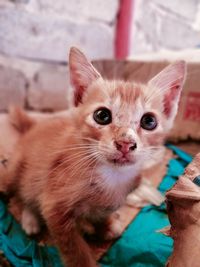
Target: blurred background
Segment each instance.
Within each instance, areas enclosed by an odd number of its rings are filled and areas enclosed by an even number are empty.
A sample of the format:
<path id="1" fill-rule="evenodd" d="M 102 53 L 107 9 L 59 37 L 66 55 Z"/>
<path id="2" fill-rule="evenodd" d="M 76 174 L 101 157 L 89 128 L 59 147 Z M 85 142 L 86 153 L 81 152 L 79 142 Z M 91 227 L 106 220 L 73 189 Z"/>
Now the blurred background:
<path id="1" fill-rule="evenodd" d="M 67 68 L 68 53 L 71 46 L 78 46 L 91 60 L 112 59 L 122 60 L 126 58 L 137 60 L 146 60 L 171 59 L 178 57 L 196 61 L 200 59 L 198 48 L 200 44 L 200 0 L 170 0 L 166 1 L 160 0 L 83 0 L 0 0 L 0 111 L 6 111 L 10 103 L 36 110 L 61 110 L 67 108 L 67 101 L 65 97 L 66 91 L 70 86 Z"/>

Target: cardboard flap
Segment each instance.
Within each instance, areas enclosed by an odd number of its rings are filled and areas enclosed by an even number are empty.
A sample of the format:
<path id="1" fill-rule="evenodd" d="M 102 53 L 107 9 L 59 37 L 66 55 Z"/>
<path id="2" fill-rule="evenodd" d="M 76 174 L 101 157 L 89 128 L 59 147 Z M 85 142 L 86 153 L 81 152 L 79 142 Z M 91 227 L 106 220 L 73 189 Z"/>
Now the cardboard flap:
<path id="1" fill-rule="evenodd" d="M 171 200 L 171 199 L 175 198 L 179 198 L 191 200 L 195 200 L 199 201 L 200 199 L 200 187 L 193 183 L 193 181 L 183 176 L 181 176 L 177 182 L 173 187 L 173 188 L 166 193 L 166 197 Z"/>

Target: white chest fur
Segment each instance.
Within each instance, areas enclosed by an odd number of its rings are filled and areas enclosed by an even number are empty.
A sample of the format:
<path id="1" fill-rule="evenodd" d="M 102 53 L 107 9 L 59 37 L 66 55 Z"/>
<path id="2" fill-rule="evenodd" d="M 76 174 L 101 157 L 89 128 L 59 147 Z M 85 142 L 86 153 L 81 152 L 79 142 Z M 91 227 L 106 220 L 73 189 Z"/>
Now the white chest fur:
<path id="1" fill-rule="evenodd" d="M 126 166 L 104 165 L 98 168 L 98 173 L 101 177 L 101 178 L 106 185 L 106 186 L 110 188 L 115 189 L 115 188 L 119 190 L 120 188 L 118 187 L 122 187 L 122 192 L 123 190 L 123 186 L 127 186 L 127 183 L 129 183 L 129 181 L 133 181 L 136 176 L 138 175 L 139 169 L 140 169 L 138 165 L 130 166 Z"/>

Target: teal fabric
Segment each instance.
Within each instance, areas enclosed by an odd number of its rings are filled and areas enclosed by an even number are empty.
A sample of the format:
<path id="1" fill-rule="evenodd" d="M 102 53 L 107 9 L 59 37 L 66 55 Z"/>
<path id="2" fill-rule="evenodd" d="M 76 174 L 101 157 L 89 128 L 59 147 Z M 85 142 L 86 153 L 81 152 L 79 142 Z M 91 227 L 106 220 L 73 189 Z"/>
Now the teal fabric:
<path id="1" fill-rule="evenodd" d="M 52 247 L 43 246 L 39 246 L 36 241 L 26 236 L 20 225 L 16 222 L 12 215 L 7 212 L 6 203 L 2 200 L 0 200 L 0 250 L 2 250 L 9 261 L 11 263 L 16 267 L 59 267 L 63 267 L 60 260 L 59 255 L 56 249 Z"/>
<path id="2" fill-rule="evenodd" d="M 158 230 L 168 225 L 169 225 L 166 213 L 166 208 L 163 203 L 159 208 L 151 205 L 144 208 L 141 211 L 135 219 L 129 226 L 120 239 L 114 243 L 114 244 L 105 256 L 101 259 L 100 263 L 102 267 L 139 267 L 164 266 L 166 261 L 172 250 L 172 239 L 156 232 Z M 26 236 L 21 227 L 14 219 L 12 215 L 7 211 L 6 202 L 0 199 L 0 250 L 2 250 L 9 261 L 16 267 L 62 267 L 58 252 L 56 248 L 47 246 L 39 246 L 36 241 Z M 177 158 L 170 160 L 168 171 L 158 189 L 163 193 L 173 185 L 177 178 L 183 171 L 185 167 L 192 159 L 192 157 L 174 146 L 170 145 L 168 146 L 177 156 Z"/>

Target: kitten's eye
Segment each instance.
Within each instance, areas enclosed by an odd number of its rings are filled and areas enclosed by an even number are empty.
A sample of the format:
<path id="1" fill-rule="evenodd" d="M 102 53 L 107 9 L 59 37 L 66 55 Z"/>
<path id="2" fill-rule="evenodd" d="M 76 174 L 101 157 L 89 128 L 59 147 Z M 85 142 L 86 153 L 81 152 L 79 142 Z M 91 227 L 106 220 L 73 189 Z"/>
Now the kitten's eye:
<path id="1" fill-rule="evenodd" d="M 148 131 L 155 129 L 157 125 L 157 120 L 155 116 L 151 113 L 147 113 L 143 115 L 140 122 L 141 127 L 146 130 L 150 130 Z"/>
<path id="2" fill-rule="evenodd" d="M 106 125 L 112 122 L 112 118 L 111 111 L 109 109 L 105 108 L 101 108 L 97 110 L 96 110 L 93 115 L 94 120 L 99 124 L 104 125 Z"/>

